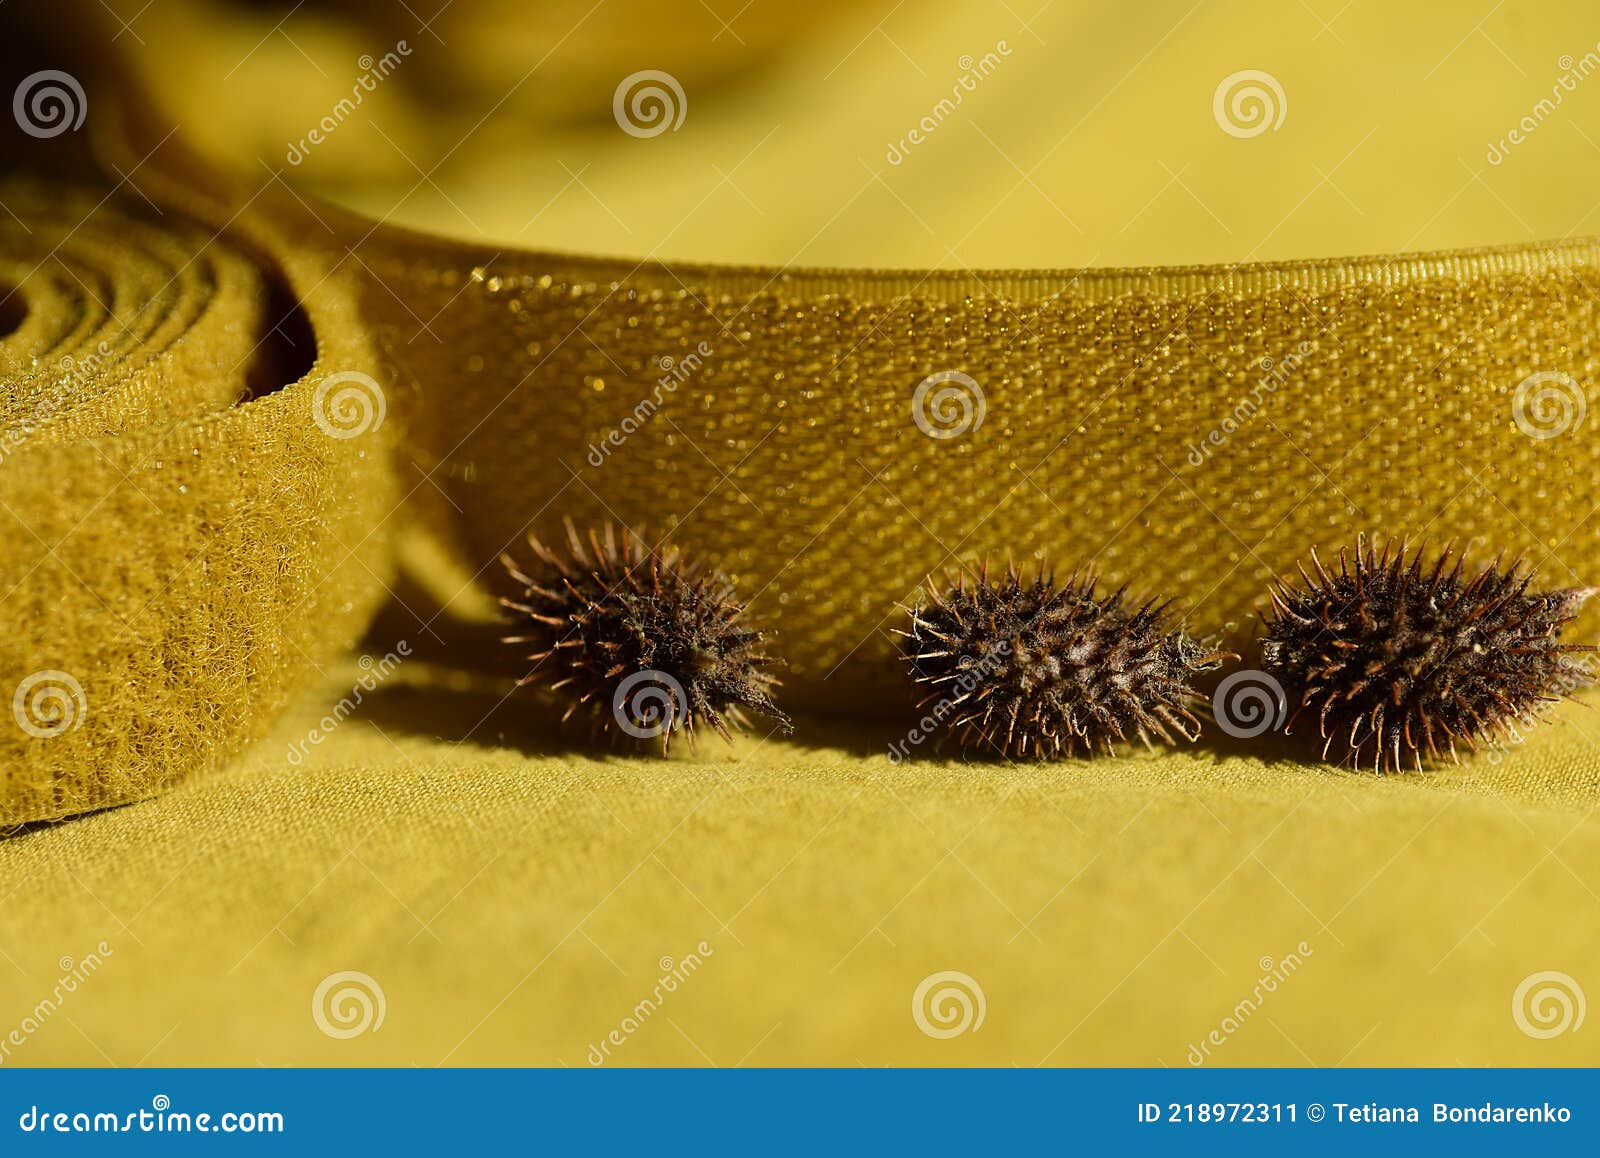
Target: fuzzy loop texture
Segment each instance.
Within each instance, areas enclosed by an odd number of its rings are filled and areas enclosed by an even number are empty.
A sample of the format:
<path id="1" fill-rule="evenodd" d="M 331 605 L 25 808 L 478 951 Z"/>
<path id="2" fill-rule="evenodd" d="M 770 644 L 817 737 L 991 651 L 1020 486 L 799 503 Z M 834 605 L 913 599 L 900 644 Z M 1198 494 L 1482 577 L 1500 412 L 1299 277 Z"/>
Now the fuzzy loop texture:
<path id="1" fill-rule="evenodd" d="M 15 217 L 0 221 L 0 294 L 17 325 L 0 336 L 0 585 L 6 617 L 0 651 L 0 826 L 79 813 L 148 796 L 235 753 L 265 730 L 327 662 L 353 645 L 382 597 L 390 550 L 386 515 L 398 497 L 388 454 L 395 428 L 336 438 L 313 415 L 318 386 L 332 373 L 375 371 L 375 351 L 355 316 L 353 283 L 319 263 L 288 255 L 282 270 L 265 270 L 225 238 L 100 193 L 12 183 L 0 195 Z M 253 378 L 269 328 L 282 320 L 268 287 L 279 276 L 298 293 L 321 346 L 303 378 L 265 391 Z"/>

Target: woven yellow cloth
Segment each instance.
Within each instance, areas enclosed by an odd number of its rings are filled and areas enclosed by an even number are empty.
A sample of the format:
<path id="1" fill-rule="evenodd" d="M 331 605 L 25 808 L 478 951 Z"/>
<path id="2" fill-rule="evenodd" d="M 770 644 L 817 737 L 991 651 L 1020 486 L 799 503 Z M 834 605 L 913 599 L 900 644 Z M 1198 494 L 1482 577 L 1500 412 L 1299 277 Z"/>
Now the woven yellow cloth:
<path id="1" fill-rule="evenodd" d="M 1571 196 L 1600 117 L 1577 97 L 1513 158 L 1545 181 L 1499 193 L 1477 159 L 1551 84 L 1489 103 L 1472 75 L 1506 38 L 1521 61 L 1588 54 L 1579 7 L 1545 30 L 1460 28 L 1447 4 L 1407 43 L 1387 13 L 1245 36 L 1274 48 L 1293 120 L 1249 140 L 1227 131 L 1212 89 L 1251 59 L 1220 15 L 1176 9 L 1113 31 L 1081 5 L 1029 30 L 972 17 L 938 44 L 1008 45 L 966 128 L 945 116 L 903 164 L 875 159 L 950 83 L 863 80 L 926 30 L 840 15 L 782 56 L 783 35 L 750 37 L 772 87 L 716 101 L 741 74 L 714 55 L 692 72 L 685 153 L 572 119 L 540 129 L 549 149 L 593 141 L 599 188 L 657 189 L 663 219 L 635 246 L 561 202 L 561 250 L 670 250 L 669 264 L 559 255 L 465 233 L 427 194 L 394 210 L 432 235 L 383 224 L 382 188 L 340 192 L 367 217 L 293 188 L 295 175 L 198 158 L 187 139 L 223 146 L 230 106 L 196 97 L 257 39 L 278 62 L 286 48 L 250 25 L 151 16 L 150 49 L 83 66 L 102 172 L 127 178 L 113 197 L 39 182 L 6 185 L 0 347 L 7 438 L 0 482 L 5 692 L 40 674 L 57 699 L 19 702 L 18 728 L 0 730 L 3 817 L 37 825 L 0 843 L 0 1059 L 5 1063 L 1064 1064 L 1590 1062 L 1600 1059 L 1593 1025 L 1546 1036 L 1545 991 L 1600 993 L 1600 764 L 1586 707 L 1458 768 L 1385 780 L 1307 764 L 1295 744 L 1217 741 L 1177 752 L 1033 768 L 884 757 L 909 725 L 911 696 L 889 658 L 897 607 L 932 572 L 986 556 L 1046 557 L 1183 598 L 1190 627 L 1247 655 L 1268 578 L 1365 533 L 1462 540 L 1477 554 L 1525 550 L 1551 583 L 1592 582 L 1600 567 L 1592 488 L 1600 447 L 1578 407 L 1600 363 L 1600 244 L 1560 238 L 1587 220 Z M 484 599 L 498 552 L 568 516 L 662 530 L 725 569 L 778 637 L 799 732 L 661 760 L 591 754 L 507 682 Z M 996 161 L 1005 189 L 1043 201 L 983 225 L 992 262 L 1035 267 L 1067 201 L 1126 260 L 1274 256 L 1272 264 L 1069 272 L 871 272 L 806 268 L 822 260 L 984 267 L 964 250 L 892 245 L 911 197 L 877 178 L 969 172 L 988 124 L 1020 151 L 1050 98 L 1069 92 L 1092 191 Z M 755 141 L 791 108 L 823 193 L 779 170 L 717 180 L 777 209 L 775 224 L 695 218 L 696 181 L 723 141 Z M 1437 124 L 1391 127 L 1371 159 L 1341 170 L 1381 95 L 1350 92 L 1344 121 L 1313 97 L 1347 37 L 1401 69 L 1400 92 L 1431 94 Z M 857 178 L 873 204 L 838 189 L 845 148 L 780 60 L 844 68 L 876 152 Z M 462 217 L 507 222 L 528 194 L 508 191 L 499 136 L 462 179 Z M 572 109 L 608 108 L 620 62 L 580 33 L 560 77 Z M 1129 204 L 1127 144 L 1161 116 L 1181 107 L 1156 142 L 1205 141 Z M 1133 76 L 1060 76 L 1046 45 L 1088 33 Z M 1344 261 L 1290 259 L 1294 253 L 1509 240 L 1514 246 Z M 916 405 L 918 383 L 947 371 L 967 375 L 966 413 Z M 1245 220 L 1254 197 L 1284 214 L 1235 247 L 1195 222 Z M 1430 162 L 1386 186 L 1420 138 L 1474 151 L 1464 168 Z M 238 46 L 179 76 L 159 60 L 197 40 Z M 365 1032 L 343 1036 L 330 993 L 367 999 Z M 956 190 L 918 203 L 943 230 L 968 207 Z M 738 268 L 678 261 L 682 247 L 767 262 Z M 940 994 L 971 1009 L 964 1033 L 944 1037 Z M 454 134 L 413 108 L 406 143 Z M 1188 61 L 1162 84 L 1141 72 L 1152 53 Z M 133 97 L 136 73 L 193 127 Z M 842 233 L 807 251 L 841 201 Z M 1365 224 L 1336 208 L 1351 187 Z"/>
<path id="2" fill-rule="evenodd" d="M 226 774 L 143 803 L 10 840 L 0 850 L 8 893 L 0 917 L 8 1031 L 51 991 L 62 954 L 80 960 L 104 939 L 113 952 L 7 1064 L 584 1064 L 630 1016 L 639 1020 L 605 1064 L 1188 1064 L 1189 1051 L 1237 1019 L 1206 1064 L 1594 1064 L 1593 1027 L 1541 1040 L 1519 1031 L 1511 998 L 1524 977 L 1555 968 L 1588 983 L 1596 956 L 1594 874 L 1600 852 L 1592 721 L 1577 707 L 1505 761 L 1423 777 L 1355 777 L 1286 760 L 1190 753 L 1002 770 L 947 763 L 891 765 L 882 754 L 889 730 L 811 720 L 805 746 L 774 740 L 704 748 L 700 760 L 594 759 L 532 724 L 494 688 L 455 687 L 404 666 L 298 768 L 285 757 L 362 675 L 346 664 Z M 925 977 L 951 969 L 969 975 L 985 996 L 982 1027 L 945 1040 L 927 1036 L 913 1019 L 913 995 Z M 369 975 L 386 998 L 382 1027 L 344 1040 L 327 1037 L 311 1013 L 319 982 L 352 969 Z M 635 1010 L 691 952 L 705 963 L 651 1012 Z M 1292 953 L 1303 962 L 1274 993 L 1256 989 Z"/>

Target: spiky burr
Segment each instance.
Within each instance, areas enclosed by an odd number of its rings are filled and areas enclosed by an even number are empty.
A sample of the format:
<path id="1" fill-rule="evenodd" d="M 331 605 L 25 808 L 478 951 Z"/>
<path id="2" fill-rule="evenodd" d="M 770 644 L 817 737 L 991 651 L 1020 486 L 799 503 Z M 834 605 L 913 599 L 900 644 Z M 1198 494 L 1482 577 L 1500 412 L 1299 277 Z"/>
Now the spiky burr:
<path id="1" fill-rule="evenodd" d="M 1510 724 L 1531 722 L 1545 707 L 1592 681 L 1587 667 L 1568 657 L 1595 648 L 1561 642 L 1561 630 L 1597 588 L 1575 587 L 1530 593 L 1532 574 L 1520 560 L 1467 571 L 1462 557 L 1448 547 L 1426 566 L 1423 552 L 1386 542 L 1382 548 L 1361 538 L 1353 555 L 1341 549 L 1337 570 L 1329 570 L 1313 550 L 1311 574 L 1301 565 L 1299 584 L 1280 582 L 1272 594 L 1273 610 L 1263 645 L 1264 668 L 1281 682 L 1294 708 L 1285 730 L 1308 718 L 1318 731 L 1324 758 L 1393 772 L 1409 762 L 1416 770 L 1445 756 L 1458 761 L 1458 740 L 1473 750 L 1502 736 Z"/>
<path id="2" fill-rule="evenodd" d="M 692 743 L 702 723 L 731 741 L 731 730 L 750 727 L 747 709 L 769 717 L 787 731 L 790 722 L 773 702 L 772 691 L 780 682 L 771 674 L 765 632 L 744 625 L 744 611 L 725 576 L 659 541 L 652 545 L 607 525 L 602 534 L 591 530 L 584 539 L 568 520 L 566 553 L 559 553 L 532 536 L 527 539 L 533 562 L 525 567 L 506 554 L 500 558 L 518 594 L 500 600 L 519 626 L 506 643 L 533 647 L 527 658 L 534 666 L 518 683 L 542 687 L 568 699 L 564 721 L 582 710 L 592 717 L 597 733 L 623 734 L 642 741 L 660 735 L 664 754 L 679 731 Z"/>
<path id="3" fill-rule="evenodd" d="M 1201 700 L 1190 685 L 1195 675 L 1219 665 L 1225 655 L 1207 650 L 1168 622 L 1169 602 L 1130 602 L 1125 588 L 1101 597 L 1093 574 L 1073 575 L 1058 587 L 1043 566 L 1035 579 L 1025 580 L 1013 565 L 997 580 L 991 580 L 986 564 L 974 581 L 958 571 L 948 586 L 928 586 L 910 612 L 910 628 L 902 631 L 901 655 L 913 678 L 927 689 L 920 706 L 945 729 L 954 729 L 962 748 L 977 755 L 1015 759 L 1050 759 L 1114 751 L 1118 741 L 1196 739 L 1201 723 L 1192 710 Z"/>

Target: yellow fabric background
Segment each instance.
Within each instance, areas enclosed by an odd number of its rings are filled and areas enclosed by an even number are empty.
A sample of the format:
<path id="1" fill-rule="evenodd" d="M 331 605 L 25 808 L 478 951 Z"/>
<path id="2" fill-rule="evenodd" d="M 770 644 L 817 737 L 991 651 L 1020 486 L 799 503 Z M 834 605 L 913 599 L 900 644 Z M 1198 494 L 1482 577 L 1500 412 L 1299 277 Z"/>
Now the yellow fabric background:
<path id="1" fill-rule="evenodd" d="M 6 843 L 3 925 L 8 1020 L 39 999 L 61 953 L 80 957 L 105 937 L 115 954 L 12 1059 L 17 1064 L 586 1064 L 587 1053 L 653 989 L 661 957 L 680 959 L 704 939 L 713 950 L 702 969 L 613 1054 L 617 1064 L 1185 1064 L 1185 1054 L 1252 992 L 1262 957 L 1281 959 L 1304 940 L 1314 952 L 1214 1056 L 1217 1064 L 1594 1064 L 1592 1028 L 1539 1042 L 1515 1028 L 1510 996 L 1525 975 L 1554 967 L 1587 981 L 1595 958 L 1596 779 L 1578 708 L 1504 764 L 1387 781 L 1255 757 L 1186 753 L 1040 768 L 887 763 L 879 754 L 892 732 L 834 723 L 818 745 L 751 741 L 671 761 L 586 757 L 532 725 L 494 689 L 448 691 L 406 669 L 297 770 L 283 756 L 360 674 L 347 664 L 228 773 L 152 800 Z M 382 1029 L 344 1042 L 323 1036 L 311 1019 L 311 992 L 326 975 L 351 968 L 370 973 L 388 998 Z M 983 1028 L 947 1041 L 929 1039 L 911 1021 L 911 994 L 924 976 L 950 968 L 972 975 L 988 1000 Z M 452 744 L 482 720 L 467 749 Z"/>
<path id="2" fill-rule="evenodd" d="M 906 240 L 903 204 L 858 198 L 820 249 L 802 244 L 843 200 L 855 139 L 828 151 L 841 106 L 908 124 L 941 90 L 890 72 L 903 47 L 872 30 L 877 15 L 850 14 L 782 51 L 723 103 L 693 96 L 687 152 L 649 159 L 610 126 L 563 120 L 531 140 L 559 150 L 590 141 L 633 239 L 561 199 L 538 237 L 567 251 L 661 251 L 666 268 L 514 253 L 492 236 L 471 247 L 377 230 L 252 175 L 224 182 L 163 146 L 134 181 L 148 196 L 278 256 L 324 346 L 310 375 L 217 420 L 221 432 L 269 415 L 286 448 L 258 436 L 231 481 L 258 475 L 262 449 L 287 469 L 359 446 L 370 456 L 329 469 L 338 492 L 262 508 L 339 517 L 280 565 L 314 584 L 358 542 L 374 554 L 329 590 L 380 593 L 391 566 L 380 527 L 402 493 L 453 541 L 449 559 L 419 551 L 366 646 L 378 655 L 405 637 L 425 650 L 297 767 L 284 757 L 363 671 L 335 656 L 366 611 L 359 600 L 263 620 L 305 644 L 227 724 L 233 742 L 274 727 L 240 757 L 153 800 L 13 836 L 2 844 L 0 1031 L 20 1022 L 52 985 L 59 959 L 111 944 L 108 963 L 9 1062 L 575 1064 L 649 992 L 661 960 L 709 943 L 708 965 L 615 1055 L 620 1064 L 1185 1064 L 1184 1054 L 1251 992 L 1263 960 L 1311 946 L 1304 969 L 1214 1054 L 1218 1064 L 1594 1063 L 1595 1029 L 1534 1041 L 1512 1019 L 1512 991 L 1529 973 L 1558 968 L 1595 987 L 1600 861 L 1593 715 L 1579 704 L 1508 752 L 1424 777 L 1370 778 L 1296 762 L 1288 745 L 1232 745 L 1041 768 L 882 759 L 907 724 L 879 631 L 893 602 L 939 563 L 1004 550 L 1096 555 L 1111 574 L 1186 594 L 1196 628 L 1244 641 L 1263 577 L 1362 528 L 1529 548 L 1554 582 L 1600 564 L 1588 493 L 1597 451 L 1589 427 L 1537 444 L 1509 423 L 1509 391 L 1531 371 L 1595 372 L 1593 242 L 1501 255 L 1178 274 L 895 276 L 737 274 L 679 264 L 680 257 L 839 263 L 1052 266 L 1100 260 L 1045 201 L 990 216 L 970 252 Z M 1541 92 L 1537 61 L 1594 47 L 1577 5 L 1474 29 L 1452 9 L 1355 8 L 1335 25 L 1233 4 L 1123 18 L 1059 4 L 1039 35 L 1133 67 L 1129 80 L 1049 66 L 984 82 L 1001 103 L 981 118 L 1018 151 L 1054 106 L 1093 109 L 1044 189 L 1093 189 L 1072 204 L 1115 262 L 1267 258 L 1560 237 L 1584 229 L 1599 115 L 1580 97 L 1488 179 L 1473 177 L 1485 134 L 1513 123 Z M 666 761 L 585 755 L 485 669 L 480 592 L 462 586 L 525 523 L 609 509 L 715 552 L 783 632 L 803 727 L 795 742 L 755 738 Z M 654 357 L 711 332 L 700 302 L 751 322 L 670 417 L 598 474 L 571 481 L 585 444 L 626 410 Z M 777 106 L 812 124 L 744 194 L 770 207 L 765 225 L 715 204 L 676 227 L 739 116 L 764 130 Z M 384 374 L 402 459 L 391 477 L 374 444 L 318 442 L 301 409 L 322 374 L 359 366 Z M 937 448 L 908 424 L 905 392 L 955 356 L 995 382 L 987 440 Z M 1260 364 L 1308 337 L 1319 346 L 1303 380 L 1206 470 L 1173 486 L 1186 445 L 1226 413 Z M 1214 79 L 1270 50 L 1293 102 L 1285 130 L 1252 142 L 1223 138 L 1209 118 Z M 952 122 L 926 147 L 948 179 L 918 208 L 938 238 L 997 201 L 971 157 L 989 146 Z M 346 968 L 371 973 L 388 997 L 383 1029 L 346 1042 L 320 1033 L 309 1008 L 318 981 Z M 988 998 L 983 1028 L 947 1042 L 918 1032 L 910 1012 L 916 983 L 945 968 L 970 973 Z M 562 76 L 573 107 L 603 107 L 625 61 L 580 34 Z M 488 148 L 481 203 L 448 183 L 487 232 L 546 201 L 493 171 Z M 946 56 L 985 49 L 1007 17 L 951 21 L 949 5 L 888 33 L 948 37 Z M 70 743 L 96 744 L 105 718 L 148 701 L 113 678 Z M 123 172 L 141 160 L 166 130 L 137 125 L 105 137 Z M 1137 163 L 1189 142 L 1138 217 Z M 141 786 L 152 791 L 213 756 L 179 741 Z M 1359 211 L 1320 179 L 1381 111 L 1385 128 L 1337 179 Z M 400 217 L 463 233 L 423 184 Z M 193 31 L 254 41 L 249 25 L 177 23 L 143 65 Z M 809 64 L 851 52 L 858 73 L 824 83 Z M 127 537 L 163 553 L 181 516 Z M 1523 61 L 1499 86 L 1481 80 L 1501 51 Z M 1082 449 L 1029 471 L 1069 431 Z M 196 703 L 220 698 L 193 677 L 174 684 Z M 1205 235 L 1211 212 L 1249 235 Z M 50 587 L 41 576 L 34 620 L 48 624 Z"/>

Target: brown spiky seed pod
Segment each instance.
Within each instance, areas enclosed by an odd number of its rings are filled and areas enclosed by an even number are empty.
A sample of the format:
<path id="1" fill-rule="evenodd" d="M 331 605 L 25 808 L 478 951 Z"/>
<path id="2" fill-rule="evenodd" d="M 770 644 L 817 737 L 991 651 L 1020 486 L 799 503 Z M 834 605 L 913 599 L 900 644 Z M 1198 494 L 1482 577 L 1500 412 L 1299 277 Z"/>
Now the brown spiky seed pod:
<path id="1" fill-rule="evenodd" d="M 608 525 L 602 535 L 590 531 L 585 542 L 568 520 L 568 554 L 563 556 L 529 535 L 533 564 L 525 569 L 506 554 L 500 558 L 520 594 L 500 601 L 517 619 L 519 631 L 504 638 L 511 645 L 531 645 L 534 668 L 518 682 L 563 693 L 570 700 L 563 721 L 582 709 L 593 717 L 597 733 L 618 732 L 641 740 L 663 736 L 663 753 L 680 730 L 692 743 L 702 722 L 730 741 L 730 728 L 749 728 L 746 708 L 772 718 L 786 731 L 790 723 L 772 702 L 772 691 L 779 681 L 767 670 L 772 662 L 763 650 L 764 632 L 742 626 L 743 610 L 725 577 L 659 542 L 651 546 Z"/>
<path id="2" fill-rule="evenodd" d="M 920 706 L 932 720 L 956 729 L 962 747 L 978 755 L 1041 759 L 1114 751 L 1115 741 L 1196 739 L 1201 725 L 1191 709 L 1200 701 L 1189 682 L 1198 673 L 1218 665 L 1225 656 L 1211 652 L 1167 624 L 1168 603 L 1130 604 L 1125 589 L 1100 598 L 1094 575 L 1073 576 L 1058 588 L 1042 567 L 1035 580 L 1025 581 L 1014 567 L 993 583 L 985 566 L 974 583 L 957 573 L 948 589 L 928 588 L 911 611 L 911 630 L 902 631 L 901 653 L 915 680 L 928 688 Z"/>
<path id="3" fill-rule="evenodd" d="M 1464 575 L 1463 560 L 1447 547 L 1429 568 L 1420 549 L 1407 560 L 1405 547 L 1386 543 L 1382 550 L 1359 539 L 1353 561 L 1341 550 L 1338 570 L 1330 571 L 1312 551 L 1314 577 L 1300 566 L 1301 586 L 1280 582 L 1272 595 L 1274 610 L 1263 645 L 1264 667 L 1283 685 L 1293 710 L 1285 730 L 1307 717 L 1320 733 L 1324 759 L 1332 753 L 1345 762 L 1393 772 L 1408 762 L 1417 770 L 1446 753 L 1455 761 L 1457 740 L 1472 748 L 1500 737 L 1509 725 L 1534 719 L 1543 707 L 1590 681 L 1586 669 L 1566 656 L 1594 648 L 1560 643 L 1559 632 L 1596 588 L 1572 588 L 1529 594 L 1531 574 L 1517 561 L 1502 569 L 1499 561 Z"/>

